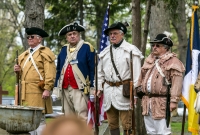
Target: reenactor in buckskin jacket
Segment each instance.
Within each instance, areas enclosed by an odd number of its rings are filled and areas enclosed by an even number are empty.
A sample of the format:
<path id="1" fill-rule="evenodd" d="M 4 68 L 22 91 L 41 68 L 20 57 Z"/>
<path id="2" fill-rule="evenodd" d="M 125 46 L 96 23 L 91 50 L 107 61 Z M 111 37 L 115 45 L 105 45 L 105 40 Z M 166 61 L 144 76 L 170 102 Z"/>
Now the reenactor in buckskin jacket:
<path id="1" fill-rule="evenodd" d="M 54 90 L 55 89 L 57 88 L 62 89 L 62 104 L 64 111 L 65 115 L 71 114 L 75 114 L 87 120 L 88 109 L 87 106 L 88 98 L 88 94 L 91 86 L 92 88 L 93 86 L 94 74 L 95 63 L 94 58 L 95 54 L 93 46 L 89 43 L 81 39 L 81 35 L 80 32 L 85 31 L 84 27 L 75 22 L 76 23 L 71 23 L 65 26 L 60 30 L 58 35 L 60 36 L 64 35 L 65 36 L 68 43 L 63 46 L 58 56 L 57 67 L 56 79 L 55 86 Z"/>
<path id="2" fill-rule="evenodd" d="M 48 114 L 53 112 L 52 109 L 52 104 L 50 95 L 50 91 L 52 90 L 54 86 L 55 76 L 56 74 L 55 57 L 54 53 L 47 47 L 41 45 L 42 40 L 44 37 L 48 37 L 48 34 L 43 30 L 39 28 L 35 27 L 30 27 L 32 28 L 26 28 L 27 38 L 30 48 L 19 56 L 18 61 L 19 65 L 14 65 L 14 70 L 15 72 L 19 72 L 20 76 L 21 86 L 21 105 L 27 106 L 40 107 L 44 108 L 43 113 Z M 41 125 L 46 125 L 44 124 L 44 120 L 45 119 L 41 120 Z"/>
<path id="3" fill-rule="evenodd" d="M 104 31 L 104 34 L 109 36 L 110 41 L 111 45 L 106 47 L 99 55 L 100 60 L 98 64 L 98 87 L 99 89 L 96 95 L 100 96 L 103 92 L 104 99 L 103 104 L 104 109 L 106 112 L 107 116 L 111 135 L 120 135 L 119 124 L 119 118 L 121 121 L 124 132 L 124 135 L 131 134 L 132 126 L 131 121 L 132 117 L 132 113 L 130 111 L 130 99 L 123 96 L 123 84 L 128 84 L 131 78 L 130 61 L 130 52 L 132 51 L 133 78 L 134 86 L 137 82 L 140 74 L 141 64 L 141 60 L 143 56 L 140 50 L 135 46 L 129 43 L 124 39 L 124 35 L 126 34 L 127 30 L 126 26 L 120 22 L 112 24 L 109 28 Z M 121 78 L 121 81 L 116 73 L 111 61 L 111 55 L 110 51 L 112 51 L 113 57 L 114 62 Z M 135 99 L 136 102 L 136 96 Z"/>
<path id="4" fill-rule="evenodd" d="M 176 54 L 169 51 L 173 44 L 170 38 L 163 34 L 158 34 L 154 40 L 155 41 L 151 41 L 152 53 L 146 58 L 143 66 L 142 66 L 140 78 L 137 85 L 138 86 L 136 89 L 141 88 L 144 94 L 145 94 L 142 98 L 142 109 L 143 107 L 142 115 L 144 115 L 144 119 L 145 125 L 147 132 L 147 134 L 155 135 L 159 134 L 166 135 L 172 134 L 171 133 L 170 125 L 167 129 L 165 117 L 166 111 L 167 84 L 165 83 L 171 84 L 170 95 L 170 112 L 177 108 L 177 104 L 180 99 L 181 91 L 182 89 L 183 73 L 185 69 L 181 61 L 178 59 Z"/>

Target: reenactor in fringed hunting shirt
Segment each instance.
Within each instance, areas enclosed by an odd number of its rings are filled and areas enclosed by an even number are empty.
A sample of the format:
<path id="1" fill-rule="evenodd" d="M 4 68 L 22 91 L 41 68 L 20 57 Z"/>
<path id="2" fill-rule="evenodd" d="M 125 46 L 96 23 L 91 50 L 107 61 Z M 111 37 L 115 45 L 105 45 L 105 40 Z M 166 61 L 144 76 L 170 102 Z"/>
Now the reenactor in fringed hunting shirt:
<path id="1" fill-rule="evenodd" d="M 142 98 L 142 109 L 143 107 L 142 115 L 144 115 L 144 120 L 146 129 L 148 134 L 153 135 L 167 135 L 171 134 L 171 129 L 166 124 L 166 108 L 167 94 L 170 94 L 169 102 L 170 106 L 168 111 L 172 111 L 177 108 L 177 104 L 180 99 L 181 91 L 182 89 L 183 73 L 185 69 L 184 66 L 175 53 L 170 52 L 170 48 L 173 46 L 173 42 L 169 37 L 164 34 L 158 34 L 154 40 L 150 42 L 152 49 L 152 53 L 146 58 L 141 70 L 141 74 L 136 89 L 141 89 L 144 95 Z M 169 87 L 169 93 L 166 92 Z"/>

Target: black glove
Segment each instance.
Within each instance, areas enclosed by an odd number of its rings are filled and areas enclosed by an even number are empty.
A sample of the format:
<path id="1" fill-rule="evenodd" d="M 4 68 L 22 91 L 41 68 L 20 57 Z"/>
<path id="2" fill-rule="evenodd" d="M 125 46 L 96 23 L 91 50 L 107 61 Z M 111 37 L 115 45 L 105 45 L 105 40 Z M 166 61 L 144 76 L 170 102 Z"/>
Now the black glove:
<path id="1" fill-rule="evenodd" d="M 143 90 L 142 86 L 139 86 L 134 89 L 136 89 L 136 93 L 139 98 L 142 99 L 142 98 L 145 94 L 143 91 Z"/>

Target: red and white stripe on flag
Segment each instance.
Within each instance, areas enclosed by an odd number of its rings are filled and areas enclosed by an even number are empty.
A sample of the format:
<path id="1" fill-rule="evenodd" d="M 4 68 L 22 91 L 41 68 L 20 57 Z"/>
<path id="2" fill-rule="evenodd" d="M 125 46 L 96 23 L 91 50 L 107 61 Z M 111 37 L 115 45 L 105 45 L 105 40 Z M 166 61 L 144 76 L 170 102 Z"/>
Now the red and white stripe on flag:
<path id="1" fill-rule="evenodd" d="M 95 120 L 96 122 L 95 115 L 95 108 L 94 101 L 89 100 L 88 103 L 88 117 L 87 124 L 92 128 L 96 127 L 95 126 Z M 106 112 L 104 111 L 103 104 L 103 95 L 102 95 L 99 100 L 99 111 L 100 109 L 99 114 L 99 127 L 102 123 L 102 121 L 107 119 Z"/>

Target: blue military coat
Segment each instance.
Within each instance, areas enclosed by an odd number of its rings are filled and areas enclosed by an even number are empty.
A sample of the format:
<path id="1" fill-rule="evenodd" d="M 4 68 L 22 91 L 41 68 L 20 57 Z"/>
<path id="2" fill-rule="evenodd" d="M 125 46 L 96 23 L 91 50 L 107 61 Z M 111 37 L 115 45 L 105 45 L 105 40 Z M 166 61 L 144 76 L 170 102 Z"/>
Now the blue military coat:
<path id="1" fill-rule="evenodd" d="M 80 70 L 85 78 L 86 79 L 88 75 L 89 77 L 90 83 L 90 87 L 94 87 L 93 84 L 95 69 L 95 59 L 94 61 L 95 54 L 94 50 L 92 46 L 84 42 L 84 43 L 80 49 L 79 50 L 77 54 L 77 56 L 76 60 L 78 60 L 78 64 L 77 65 Z M 61 73 L 63 67 L 65 62 L 65 60 L 67 57 L 67 46 L 63 46 L 58 56 L 57 63 L 57 68 L 56 66 L 57 71 L 56 76 L 55 87 L 57 87 L 57 83 Z"/>

